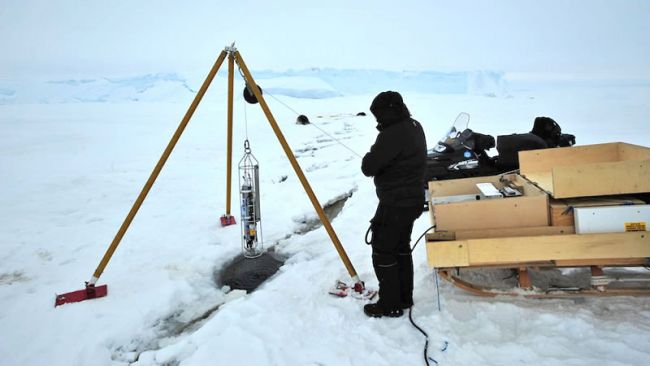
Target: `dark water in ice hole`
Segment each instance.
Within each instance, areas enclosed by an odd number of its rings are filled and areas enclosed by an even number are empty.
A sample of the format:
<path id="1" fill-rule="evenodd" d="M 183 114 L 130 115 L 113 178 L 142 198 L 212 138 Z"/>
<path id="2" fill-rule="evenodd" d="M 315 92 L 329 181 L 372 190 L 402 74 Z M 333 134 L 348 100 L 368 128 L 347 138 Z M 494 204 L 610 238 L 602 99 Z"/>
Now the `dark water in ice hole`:
<path id="1" fill-rule="evenodd" d="M 228 286 L 232 289 L 238 289 L 250 292 L 254 290 L 276 273 L 286 260 L 283 256 L 276 253 L 272 247 L 257 258 L 245 258 L 242 253 L 237 256 L 222 268 L 215 269 L 214 276 L 215 283 L 219 286 Z M 340 214 L 348 198 L 352 197 L 352 191 L 337 198 L 322 207 L 330 220 L 332 220 Z M 299 227 L 293 232 L 296 234 L 303 234 L 316 229 L 322 225 L 320 220 L 314 213 L 315 217 L 311 217 L 303 221 Z"/>
<path id="2" fill-rule="evenodd" d="M 258 257 L 249 259 L 240 254 L 234 258 L 222 268 L 216 268 L 213 275 L 215 283 L 220 287 L 226 285 L 233 289 L 239 289 L 249 292 L 253 291 L 276 273 L 287 258 L 275 252 L 273 247 Z M 128 345 L 118 347 L 113 354 L 114 359 L 120 360 L 131 363 L 139 360 L 141 354 L 147 351 L 159 350 L 165 339 L 198 329 L 204 321 L 217 311 L 223 303 L 219 303 L 194 317 L 188 320 L 182 318 L 185 314 L 181 311 L 174 312 L 159 322 L 156 326 L 161 335 L 145 342 L 133 342 Z M 342 210 L 347 199 L 353 195 L 351 191 L 329 202 L 323 208 L 330 220 L 334 219 Z M 304 234 L 323 225 L 315 214 L 301 222 L 299 227 L 295 230 L 293 234 Z M 178 365 L 180 361 L 172 360 L 164 365 Z M 285 240 L 292 236 L 288 235 Z"/>

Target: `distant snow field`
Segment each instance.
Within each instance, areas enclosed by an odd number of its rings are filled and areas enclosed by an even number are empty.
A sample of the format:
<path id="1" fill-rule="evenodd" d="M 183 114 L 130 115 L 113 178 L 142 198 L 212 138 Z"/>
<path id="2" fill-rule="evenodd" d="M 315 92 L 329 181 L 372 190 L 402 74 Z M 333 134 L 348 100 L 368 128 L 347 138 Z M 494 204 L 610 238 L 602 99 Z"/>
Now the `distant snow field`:
<path id="1" fill-rule="evenodd" d="M 250 295 L 217 286 L 213 275 L 241 251 L 239 225 L 223 228 L 218 224 L 226 204 L 226 81 L 222 73 L 212 85 L 99 282 L 109 286 L 108 297 L 53 308 L 55 294 L 81 289 L 96 267 L 198 89 L 203 75 L 159 74 L 121 77 L 4 79 L 0 83 L 0 301 L 0 365 L 422 365 L 424 340 L 405 317 L 394 319 L 367 319 L 358 300 L 327 295 L 335 280 L 349 278 L 323 227 L 303 233 L 302 223 L 317 216 L 259 107 L 243 102 L 241 78 L 236 83 L 232 212 L 239 221 L 236 166 L 247 137 L 260 166 L 264 245 L 289 258 L 277 274 Z M 364 235 L 377 203 L 372 180 L 360 174 L 360 158 L 375 141 L 375 122 L 368 109 L 376 92 L 390 89 L 400 91 L 414 117 L 423 123 L 430 148 L 445 133 L 459 112 L 469 112 L 471 129 L 493 135 L 530 131 L 535 116 L 551 116 L 581 144 L 621 141 L 649 146 L 650 85 L 646 83 L 549 79 L 495 72 L 467 73 L 402 73 L 377 71 L 318 69 L 305 71 L 253 73 L 322 205 L 352 192 L 333 224 L 358 273 L 370 288 L 377 285 Z M 434 273 L 426 264 L 425 246 L 421 242 L 415 251 L 415 321 L 430 334 L 429 356 L 441 365 L 646 365 L 650 356 L 650 298 L 608 298 L 564 300 L 485 299 L 471 296 L 441 281 L 438 300 Z M 413 240 L 430 226 L 427 213 L 416 221 Z M 321 129 L 295 124 L 296 113 L 304 114 Z"/>

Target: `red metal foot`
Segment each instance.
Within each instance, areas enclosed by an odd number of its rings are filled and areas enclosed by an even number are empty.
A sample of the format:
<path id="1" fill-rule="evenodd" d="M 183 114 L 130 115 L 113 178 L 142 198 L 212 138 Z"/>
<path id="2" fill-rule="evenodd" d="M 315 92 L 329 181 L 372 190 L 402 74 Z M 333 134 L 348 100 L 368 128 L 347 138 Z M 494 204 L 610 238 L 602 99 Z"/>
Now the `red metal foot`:
<path id="1" fill-rule="evenodd" d="M 339 297 L 346 297 L 349 295 L 355 298 L 365 300 L 372 300 L 376 295 L 378 291 L 372 290 L 368 290 L 362 281 L 357 282 L 352 285 L 349 285 L 344 282 L 337 280 L 334 287 L 329 292 L 329 294 Z"/>
<path id="2" fill-rule="evenodd" d="M 107 285 L 103 285 L 97 286 L 87 283 L 85 289 L 71 292 L 65 294 L 57 295 L 55 301 L 55 307 L 68 303 L 80 302 L 88 299 L 92 299 L 107 296 Z"/>
<path id="3" fill-rule="evenodd" d="M 365 291 L 365 286 L 364 282 L 360 281 L 356 283 L 355 283 L 353 287 L 354 291 L 358 293 L 364 293 Z"/>
<path id="4" fill-rule="evenodd" d="M 228 215 L 224 215 L 220 217 L 221 224 L 223 227 L 236 224 L 236 221 L 234 216 Z"/>

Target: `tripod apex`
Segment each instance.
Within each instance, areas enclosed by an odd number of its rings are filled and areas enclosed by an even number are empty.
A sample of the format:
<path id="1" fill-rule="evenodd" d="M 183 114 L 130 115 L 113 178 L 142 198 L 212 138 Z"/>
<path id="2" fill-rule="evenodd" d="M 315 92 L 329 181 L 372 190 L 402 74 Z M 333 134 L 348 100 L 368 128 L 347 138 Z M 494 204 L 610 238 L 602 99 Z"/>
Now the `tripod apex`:
<path id="1" fill-rule="evenodd" d="M 233 53 L 237 51 L 236 47 L 235 46 L 235 42 L 231 42 L 233 43 L 229 46 L 226 46 L 225 48 L 225 52 Z"/>

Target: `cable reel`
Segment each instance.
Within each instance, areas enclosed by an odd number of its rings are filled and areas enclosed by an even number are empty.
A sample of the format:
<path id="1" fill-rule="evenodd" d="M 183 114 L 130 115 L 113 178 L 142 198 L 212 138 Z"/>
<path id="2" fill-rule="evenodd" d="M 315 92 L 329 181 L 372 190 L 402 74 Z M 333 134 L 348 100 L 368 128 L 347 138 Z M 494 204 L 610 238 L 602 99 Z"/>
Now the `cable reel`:
<path id="1" fill-rule="evenodd" d="M 253 92 L 251 88 L 247 83 L 243 91 L 243 96 L 246 102 L 250 104 L 256 104 L 259 102 L 258 101 Z M 258 91 L 262 94 L 264 93 L 263 92 L 262 88 L 258 85 L 257 84 Z"/>
<path id="2" fill-rule="evenodd" d="M 241 69 L 242 68 L 239 68 L 239 72 L 242 78 L 245 82 L 245 86 L 243 92 L 243 96 L 245 101 L 249 104 L 256 104 L 259 102 L 254 94 L 252 87 L 248 82 Z M 262 89 L 259 85 L 255 85 L 257 88 L 260 94 L 264 94 Z"/>
<path id="3" fill-rule="evenodd" d="M 241 221 L 242 245 L 243 255 L 247 258 L 255 258 L 263 254 L 262 232 L 260 202 L 259 179 L 259 165 L 250 148 L 250 144 L 247 138 L 244 143 L 245 153 L 239 163 L 239 181 L 240 191 Z"/>

